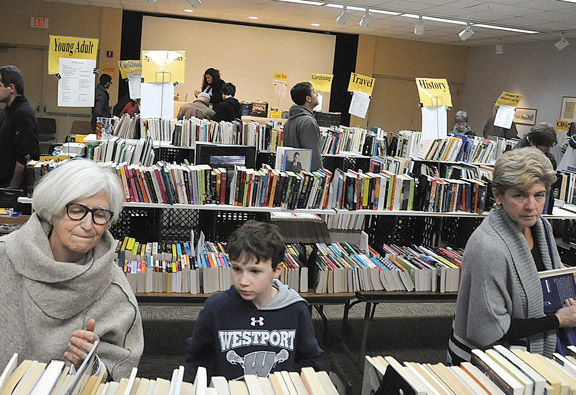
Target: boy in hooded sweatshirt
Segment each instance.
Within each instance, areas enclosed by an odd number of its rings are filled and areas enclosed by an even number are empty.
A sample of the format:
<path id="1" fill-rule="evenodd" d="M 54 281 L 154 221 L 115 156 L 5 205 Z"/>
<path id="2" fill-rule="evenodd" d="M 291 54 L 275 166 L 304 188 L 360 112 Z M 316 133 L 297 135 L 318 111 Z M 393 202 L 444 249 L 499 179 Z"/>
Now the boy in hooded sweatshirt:
<path id="1" fill-rule="evenodd" d="M 267 223 L 248 221 L 231 235 L 227 248 L 231 262 L 233 286 L 227 291 L 213 295 L 207 301 L 197 320 L 192 337 L 187 340 L 186 368 L 193 378 L 199 365 L 207 368 L 208 377 L 223 376 L 230 380 L 242 378 L 246 373 L 266 378 L 272 371 L 297 371 L 308 366 L 318 369 L 322 367 L 324 352 L 318 345 L 306 301 L 295 291 L 278 281 L 285 250 L 285 244 L 277 226 Z"/>

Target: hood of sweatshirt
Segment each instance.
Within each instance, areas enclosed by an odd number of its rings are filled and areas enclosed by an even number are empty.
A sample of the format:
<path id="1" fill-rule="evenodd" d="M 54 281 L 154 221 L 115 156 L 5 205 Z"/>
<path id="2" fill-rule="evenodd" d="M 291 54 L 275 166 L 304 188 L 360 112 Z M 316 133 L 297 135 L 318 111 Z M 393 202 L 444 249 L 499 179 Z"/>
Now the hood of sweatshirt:
<path id="1" fill-rule="evenodd" d="M 290 119 L 299 117 L 304 116 L 314 116 L 313 112 L 306 108 L 306 107 L 298 105 L 294 105 L 290 108 L 289 113 L 289 117 Z"/>
<path id="2" fill-rule="evenodd" d="M 301 301 L 307 303 L 300 295 L 300 294 L 286 285 L 275 279 L 273 282 L 273 286 L 277 288 L 279 292 L 273 300 L 267 305 L 259 310 L 275 310 L 280 309 Z"/>

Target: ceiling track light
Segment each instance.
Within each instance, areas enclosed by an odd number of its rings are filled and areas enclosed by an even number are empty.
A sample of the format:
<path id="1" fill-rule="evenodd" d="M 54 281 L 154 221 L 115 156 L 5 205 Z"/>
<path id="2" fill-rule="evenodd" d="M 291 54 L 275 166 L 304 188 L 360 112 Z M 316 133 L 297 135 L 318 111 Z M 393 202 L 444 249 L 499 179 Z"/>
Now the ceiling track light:
<path id="1" fill-rule="evenodd" d="M 350 12 L 348 10 L 347 6 L 344 6 L 342 13 L 336 18 L 337 23 L 340 25 L 345 25 L 349 20 L 351 16 Z"/>
<path id="2" fill-rule="evenodd" d="M 371 15 L 367 8 L 364 14 L 361 19 L 359 23 L 359 26 L 363 28 L 368 28 L 370 24 L 371 20 Z"/>
<path id="3" fill-rule="evenodd" d="M 421 15 L 418 20 L 415 24 L 414 29 L 414 34 L 420 36 L 424 34 L 425 28 L 423 18 Z"/>
<path id="4" fill-rule="evenodd" d="M 146 0 L 146 3 L 149 4 L 155 4 L 156 2 L 156 0 Z"/>
<path id="5" fill-rule="evenodd" d="M 467 25 L 465 29 L 463 30 L 458 34 L 461 40 L 464 42 L 472 37 L 475 33 L 472 29 L 472 28 L 469 22 Z"/>
<path id="6" fill-rule="evenodd" d="M 564 33 L 562 33 L 562 35 L 561 39 L 554 44 L 559 51 L 561 51 L 567 47 L 571 43 L 564 37 Z"/>
<path id="7" fill-rule="evenodd" d="M 187 1 L 192 7 L 197 8 L 202 5 L 202 0 L 187 0 Z"/>

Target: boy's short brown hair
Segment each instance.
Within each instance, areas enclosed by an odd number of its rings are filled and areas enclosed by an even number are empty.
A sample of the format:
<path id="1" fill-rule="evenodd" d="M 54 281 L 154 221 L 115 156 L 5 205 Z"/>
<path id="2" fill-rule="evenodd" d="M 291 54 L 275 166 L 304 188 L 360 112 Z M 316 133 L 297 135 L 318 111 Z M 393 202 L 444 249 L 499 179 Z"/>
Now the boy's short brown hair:
<path id="1" fill-rule="evenodd" d="M 232 233 L 228 242 L 227 249 L 230 259 L 234 261 L 238 260 L 244 255 L 248 257 L 255 257 L 258 264 L 261 261 L 271 260 L 273 270 L 276 270 L 278 264 L 282 262 L 284 258 L 285 248 L 285 243 L 278 226 L 269 223 L 259 222 L 254 220 L 250 220 Z"/>

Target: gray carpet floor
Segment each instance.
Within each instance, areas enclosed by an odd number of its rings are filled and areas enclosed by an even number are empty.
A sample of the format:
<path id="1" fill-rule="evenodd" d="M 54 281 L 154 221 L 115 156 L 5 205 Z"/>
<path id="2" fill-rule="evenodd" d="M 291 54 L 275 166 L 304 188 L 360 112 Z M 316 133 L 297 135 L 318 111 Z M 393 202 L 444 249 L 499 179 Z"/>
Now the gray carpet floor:
<path id="1" fill-rule="evenodd" d="M 366 355 L 391 355 L 401 361 L 430 362 L 445 362 L 447 345 L 451 323 L 454 313 L 454 303 L 382 303 L 377 306 L 374 317 L 369 323 L 366 348 Z M 192 334 L 196 318 L 201 308 L 197 306 L 177 306 L 141 305 L 145 342 L 144 354 L 139 365 L 138 377 L 171 379 L 173 370 L 184 363 L 185 339 Z M 322 320 L 315 309 L 312 314 L 315 330 L 322 347 L 327 352 L 326 367 L 327 371 L 335 364 L 339 365 L 345 376 L 351 384 L 353 394 L 359 394 L 361 389 L 363 361 L 359 355 L 365 305 L 361 303 L 350 310 L 348 326 L 344 328 L 342 340 L 340 334 L 342 327 L 343 306 L 324 306 L 324 312 L 328 319 L 327 341 L 324 341 Z M 342 345 L 343 341 L 352 354 L 346 353 Z M 189 377 L 185 377 L 189 381 L 193 380 Z"/>

